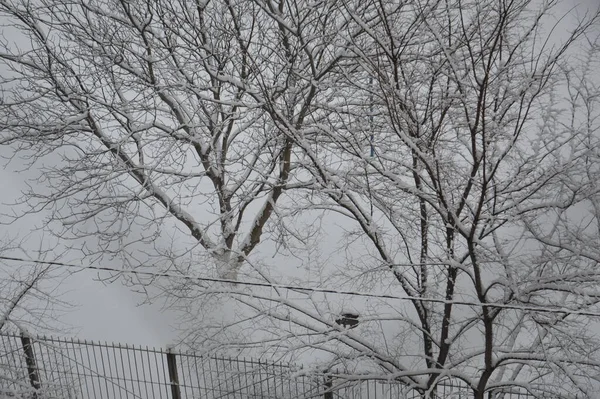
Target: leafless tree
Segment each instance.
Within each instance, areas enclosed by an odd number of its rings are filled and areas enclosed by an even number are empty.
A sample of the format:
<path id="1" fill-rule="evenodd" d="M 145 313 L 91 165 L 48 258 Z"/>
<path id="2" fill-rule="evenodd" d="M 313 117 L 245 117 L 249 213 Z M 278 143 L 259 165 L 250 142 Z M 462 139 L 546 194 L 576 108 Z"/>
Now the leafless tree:
<path id="1" fill-rule="evenodd" d="M 24 196 L 29 211 L 52 210 L 48 222 L 62 239 L 97 238 L 101 244 L 74 243 L 84 254 L 99 259 L 116 253 L 132 265 L 163 263 L 165 253 L 175 266 L 196 247 L 201 249 L 190 270 L 204 272 L 209 261 L 217 266 L 219 276 L 236 280 L 239 268 L 261 239 L 294 175 L 292 141 L 281 133 L 277 122 L 267 115 L 264 104 L 268 101 L 272 115 L 301 126 L 317 88 L 295 76 L 291 69 L 298 51 L 288 40 L 287 28 L 276 19 L 277 9 L 267 4 L 236 1 L 195 1 L 157 2 L 112 1 L 50 2 L 2 2 L 0 7 L 17 40 L 5 36 L 1 57 L 4 69 L 10 71 L 3 80 L 2 143 L 16 147 L 42 170 L 42 187 Z M 171 247 L 151 249 L 160 237 L 186 243 L 179 253 Z M 161 254 L 156 262 L 148 254 Z"/>
<path id="2" fill-rule="evenodd" d="M 62 299 L 63 294 L 59 288 L 61 280 L 69 274 L 62 270 L 58 270 L 50 265 L 41 263 L 17 263 L 11 260 L 16 256 L 23 256 L 22 246 L 13 239 L 5 238 L 0 240 L 0 332 L 26 332 L 34 329 L 39 332 L 59 330 L 63 326 L 54 322 L 58 315 L 69 309 L 70 305 Z M 46 255 L 41 250 L 38 258 L 43 259 Z"/>
<path id="3" fill-rule="evenodd" d="M 396 327 L 403 332 L 392 344 L 371 347 L 390 372 L 432 395 L 439 380 L 450 376 L 464 380 L 478 399 L 498 386 L 520 386 L 538 395 L 582 393 L 589 396 L 590 380 L 598 382 L 598 336 L 590 327 L 594 322 L 580 312 L 598 313 L 598 202 L 598 84 L 592 73 L 598 66 L 598 10 L 568 28 L 568 35 L 557 35 L 555 30 L 565 29 L 554 9 L 561 3 L 522 1 L 483 1 L 367 2 L 347 6 L 347 16 L 366 31 L 349 47 L 359 59 L 360 71 L 349 74 L 344 95 L 334 100 L 317 144 L 298 139 L 325 194 L 321 207 L 339 207 L 341 212 L 356 222 L 360 233 L 370 239 L 373 262 L 388 271 L 365 265 L 361 271 L 384 283 L 383 287 L 408 299 L 411 306 L 394 309 Z M 377 324 L 379 309 L 364 316 Z"/>
<path id="4" fill-rule="evenodd" d="M 38 329 L 47 322 L 52 313 L 52 294 L 44 289 L 43 284 L 50 267 L 47 266 L 42 268 L 24 268 L 9 270 L 3 268 L 0 286 L 0 303 L 2 307 L 0 317 L 0 331 L 5 332 L 9 330 L 26 330 L 28 326 L 34 326 Z"/>
<path id="5" fill-rule="evenodd" d="M 278 288 L 191 284 L 173 294 L 182 300 L 230 296 L 244 311 L 216 324 L 203 319 L 201 336 L 211 344 L 259 348 L 286 353 L 328 353 L 327 367 L 345 367 L 338 380 L 377 378 L 396 380 L 431 398 L 443 378 L 460 378 L 477 398 L 504 386 L 520 387 L 542 396 L 548 393 L 585 393 L 598 381 L 597 336 L 590 327 L 598 311 L 598 240 L 600 232 L 598 178 L 598 85 L 591 77 L 598 64 L 598 12 L 584 16 L 560 36 L 559 1 L 501 0 L 465 1 L 248 1 L 59 1 L 13 2 L 1 0 L 0 9 L 27 42 L 14 44 L 6 38 L 0 57 L 10 72 L 3 81 L 2 140 L 40 164 L 46 157 L 55 156 L 43 170 L 43 181 L 54 188 L 25 195 L 31 211 L 52 209 L 49 226 L 62 238 L 98 237 L 100 247 L 78 246 L 87 257 L 117 254 L 134 266 L 149 264 L 193 274 L 207 273 L 200 252 L 213 261 L 220 276 L 236 280 L 241 265 L 254 265 L 249 256 L 268 231 L 300 234 L 284 219 L 320 209 L 333 222 L 340 214 L 356 227 L 348 236 L 366 253 L 361 262 L 348 262 L 342 276 L 354 287 L 400 298 Z M 359 326 L 350 330 L 337 324 L 332 314 L 344 305 L 360 309 Z M 167 248 L 154 244 L 170 230 L 178 245 Z M 278 282 L 261 272 L 261 278 L 268 283 Z"/>

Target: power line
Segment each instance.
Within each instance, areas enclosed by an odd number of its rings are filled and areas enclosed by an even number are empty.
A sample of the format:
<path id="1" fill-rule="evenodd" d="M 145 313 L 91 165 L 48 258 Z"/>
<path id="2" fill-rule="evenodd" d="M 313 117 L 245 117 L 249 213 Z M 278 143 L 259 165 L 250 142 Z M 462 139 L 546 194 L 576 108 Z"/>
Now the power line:
<path id="1" fill-rule="evenodd" d="M 173 278 L 196 281 L 219 283 L 276 289 L 283 289 L 293 291 L 300 291 L 317 293 L 343 295 L 407 301 L 415 301 L 455 305 L 467 306 L 496 308 L 547 313 L 567 313 L 576 315 L 600 317 L 600 313 L 582 310 L 540 306 L 525 306 L 497 303 L 481 303 L 457 300 L 450 300 L 422 297 L 416 297 L 407 295 L 403 296 L 331 289 L 329 288 L 309 287 L 286 284 L 278 284 L 205 277 L 192 276 L 180 274 L 162 273 L 151 272 L 135 270 L 126 270 L 103 266 L 83 266 L 55 261 L 40 260 L 6 256 L 0 256 L 0 260 L 4 260 L 28 263 L 42 264 L 70 268 L 75 268 L 81 270 L 91 270 L 111 272 L 144 276 L 156 278 Z M 406 266 L 411 266 L 415 264 L 404 264 Z M 231 294 L 236 294 L 236 291 L 231 291 Z M 403 264 L 396 264 L 393 266 L 398 266 Z"/>

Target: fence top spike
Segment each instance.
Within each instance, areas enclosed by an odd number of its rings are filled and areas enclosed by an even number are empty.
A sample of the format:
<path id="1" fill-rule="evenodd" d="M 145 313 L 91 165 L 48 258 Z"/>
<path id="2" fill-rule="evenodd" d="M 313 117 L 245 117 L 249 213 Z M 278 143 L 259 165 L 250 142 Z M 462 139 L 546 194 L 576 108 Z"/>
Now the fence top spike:
<path id="1" fill-rule="evenodd" d="M 165 346 L 165 350 L 166 352 L 171 354 L 172 353 L 174 354 L 176 351 L 176 345 L 172 343 L 170 343 Z M 190 355 L 187 353 L 183 354 L 186 355 Z"/>
<path id="2" fill-rule="evenodd" d="M 31 337 L 29 332 L 24 326 L 20 325 L 17 326 L 20 331 L 21 336 Z"/>

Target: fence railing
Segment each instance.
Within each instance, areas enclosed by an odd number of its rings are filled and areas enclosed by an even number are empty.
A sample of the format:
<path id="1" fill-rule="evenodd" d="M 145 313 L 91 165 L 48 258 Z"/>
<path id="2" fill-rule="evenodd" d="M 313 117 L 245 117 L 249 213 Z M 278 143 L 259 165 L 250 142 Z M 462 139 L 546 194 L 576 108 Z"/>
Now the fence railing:
<path id="1" fill-rule="evenodd" d="M 252 359 L 197 355 L 154 348 L 46 337 L 31 338 L 26 336 L 2 334 L 0 338 L 0 397 L 34 397 L 38 399 L 60 398 L 65 399 L 125 399 L 250 398 L 311 398 L 320 397 L 321 385 L 311 377 L 297 373 L 300 369 L 289 364 Z"/>
<path id="2" fill-rule="evenodd" d="M 344 399 L 370 398 L 375 399 L 420 399 L 422 395 L 398 381 L 363 380 L 351 381 L 337 379 L 330 375 L 306 375 L 301 367 L 290 364 L 252 359 L 209 356 L 145 347 L 47 337 L 34 337 L 1 333 L 0 338 L 0 398 L 29 399 L 217 399 L 299 398 Z M 472 389 L 460 381 L 445 380 L 436 386 L 436 398 L 473 399 Z M 497 391 L 486 394 L 489 399 L 531 399 L 536 397 L 528 392 L 512 391 Z"/>

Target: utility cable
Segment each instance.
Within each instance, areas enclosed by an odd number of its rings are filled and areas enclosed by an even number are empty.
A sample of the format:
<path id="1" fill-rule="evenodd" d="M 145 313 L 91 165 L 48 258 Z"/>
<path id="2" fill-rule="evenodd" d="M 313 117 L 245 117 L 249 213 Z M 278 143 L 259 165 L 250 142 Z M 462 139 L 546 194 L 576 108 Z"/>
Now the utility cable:
<path id="1" fill-rule="evenodd" d="M 329 288 L 309 287 L 287 284 L 276 284 L 263 282 L 241 281 L 228 279 L 193 276 L 180 274 L 150 272 L 135 270 L 126 270 L 103 266 L 83 266 L 56 261 L 30 259 L 8 256 L 0 256 L 0 260 L 49 265 L 68 268 L 75 268 L 81 270 L 90 270 L 122 273 L 157 278 L 173 278 L 196 281 L 219 283 L 276 289 L 282 289 L 294 291 L 354 296 L 406 301 L 414 301 L 455 305 L 496 308 L 547 313 L 567 313 L 574 315 L 600 317 L 600 312 L 595 312 L 583 310 L 542 306 L 525 306 L 497 303 L 481 303 L 458 300 L 449 300 L 424 297 L 406 296 L 398 296 L 394 295 L 331 289 Z M 406 264 L 406 266 L 411 266 L 419 264 Z M 237 294 L 233 289 L 230 294 Z M 402 264 L 394 264 L 398 266 Z"/>

